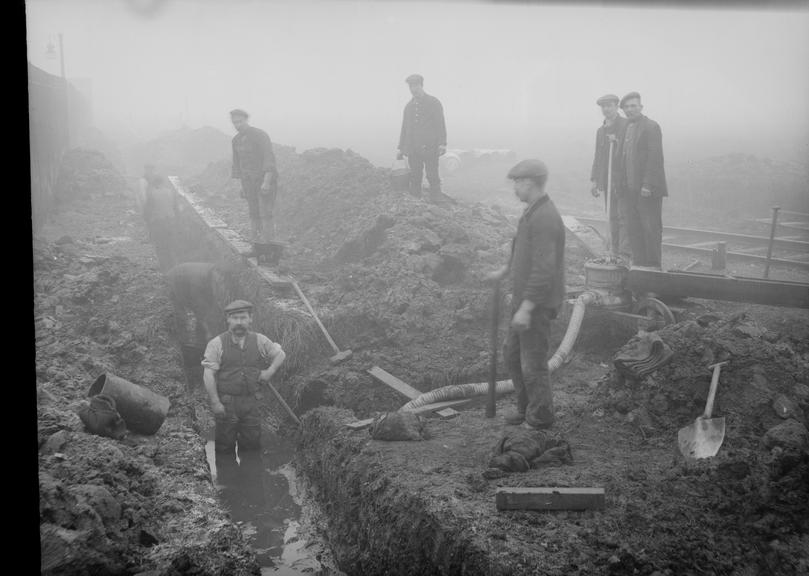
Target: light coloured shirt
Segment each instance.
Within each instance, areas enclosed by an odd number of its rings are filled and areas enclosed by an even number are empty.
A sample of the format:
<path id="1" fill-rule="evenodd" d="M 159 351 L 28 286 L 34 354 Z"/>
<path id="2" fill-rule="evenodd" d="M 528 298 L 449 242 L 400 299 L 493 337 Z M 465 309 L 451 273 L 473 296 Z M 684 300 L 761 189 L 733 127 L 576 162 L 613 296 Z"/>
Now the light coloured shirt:
<path id="1" fill-rule="evenodd" d="M 216 372 L 220 369 L 220 364 L 223 351 L 221 338 L 217 336 L 208 343 L 201 363 L 203 367 Z M 256 333 L 259 352 L 263 359 L 273 361 L 276 356 L 282 352 L 282 347 L 262 334 Z M 229 332 L 223 337 L 231 337 L 234 343 L 239 343 L 237 339 Z M 246 337 L 240 342 L 240 348 L 244 348 Z"/>

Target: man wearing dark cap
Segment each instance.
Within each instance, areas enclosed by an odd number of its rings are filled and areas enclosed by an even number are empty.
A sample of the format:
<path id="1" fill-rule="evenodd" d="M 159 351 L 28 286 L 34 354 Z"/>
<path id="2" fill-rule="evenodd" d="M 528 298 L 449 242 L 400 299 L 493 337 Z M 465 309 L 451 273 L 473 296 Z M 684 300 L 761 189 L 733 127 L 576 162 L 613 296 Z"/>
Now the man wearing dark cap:
<path id="1" fill-rule="evenodd" d="M 664 167 L 661 129 L 657 123 L 642 114 L 641 96 L 636 92 L 630 92 L 621 99 L 620 105 L 627 117 L 628 121 L 620 150 L 619 174 L 620 190 L 619 208 L 623 213 L 629 234 L 633 265 L 661 268 L 662 230 L 662 198 L 668 195 Z"/>
<path id="2" fill-rule="evenodd" d="M 252 304 L 243 300 L 235 300 L 225 308 L 228 330 L 211 340 L 207 345 L 202 363 L 204 383 L 215 419 L 215 450 L 220 453 L 233 453 L 237 443 L 240 451 L 260 448 L 260 416 L 258 400 L 262 398 L 261 384 L 270 381 L 285 359 L 285 354 L 281 346 L 263 335 L 252 331 Z"/>
<path id="3" fill-rule="evenodd" d="M 556 207 L 545 192 L 548 170 L 543 162 L 531 159 L 520 162 L 509 171 L 508 177 L 514 181 L 515 194 L 527 205 L 519 221 L 508 265 L 488 277 L 499 282 L 510 273 L 513 281 L 512 316 L 505 348 L 505 359 L 517 396 L 517 412 L 506 417 L 506 423 L 532 429 L 552 427 L 555 418 L 548 366 L 548 352 L 551 321 L 557 316 L 565 295 L 565 271 L 564 266 L 565 228 Z"/>
<path id="4" fill-rule="evenodd" d="M 230 112 L 231 120 L 237 132 L 232 141 L 233 158 L 232 177 L 241 180 L 243 198 L 247 199 L 251 226 L 252 242 L 264 242 L 275 238 L 274 210 L 278 186 L 278 174 L 271 140 L 266 132 L 249 125 L 247 111 L 236 109 Z"/>
<path id="5" fill-rule="evenodd" d="M 591 175 L 592 188 L 591 192 L 594 197 L 605 196 L 605 208 L 608 201 L 608 207 L 611 245 L 610 250 L 612 255 L 618 255 L 624 258 L 628 258 L 630 253 L 630 247 L 625 225 L 619 213 L 615 174 L 617 169 L 619 145 L 623 138 L 627 120 L 620 115 L 618 109 L 619 99 L 617 95 L 610 94 L 600 97 L 596 102 L 601 108 L 604 119 L 603 124 L 597 129 L 594 160 Z"/>
<path id="6" fill-rule="evenodd" d="M 431 200 L 437 201 L 442 198 L 441 185 L 438 169 L 439 157 L 445 153 L 447 140 L 443 108 L 439 100 L 425 92 L 423 88 L 423 76 L 415 74 L 405 78 L 413 98 L 405 106 L 398 148 L 398 159 L 407 156 L 411 172 L 410 194 L 421 197 L 423 174 L 425 170 L 429 186 Z"/>

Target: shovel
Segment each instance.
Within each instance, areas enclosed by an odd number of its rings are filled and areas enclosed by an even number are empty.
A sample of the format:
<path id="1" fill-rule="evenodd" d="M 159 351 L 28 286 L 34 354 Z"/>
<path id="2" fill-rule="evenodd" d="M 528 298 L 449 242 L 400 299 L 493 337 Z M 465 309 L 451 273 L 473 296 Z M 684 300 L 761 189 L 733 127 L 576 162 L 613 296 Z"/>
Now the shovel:
<path id="1" fill-rule="evenodd" d="M 680 429 L 678 433 L 678 442 L 680 451 L 687 459 L 700 459 L 714 457 L 722 445 L 725 435 L 725 418 L 711 418 L 721 367 L 729 362 L 725 361 L 709 366 L 714 369 L 704 414 L 698 417 L 693 424 Z"/>
<path id="2" fill-rule="evenodd" d="M 341 351 L 324 326 L 317 315 L 308 299 L 304 294 L 295 280 L 292 280 L 291 283 L 294 289 L 309 311 L 315 320 L 318 326 L 334 351 L 336 351 L 334 355 L 330 357 L 330 361 L 333 365 L 350 359 L 353 355 L 353 350 L 345 350 Z"/>

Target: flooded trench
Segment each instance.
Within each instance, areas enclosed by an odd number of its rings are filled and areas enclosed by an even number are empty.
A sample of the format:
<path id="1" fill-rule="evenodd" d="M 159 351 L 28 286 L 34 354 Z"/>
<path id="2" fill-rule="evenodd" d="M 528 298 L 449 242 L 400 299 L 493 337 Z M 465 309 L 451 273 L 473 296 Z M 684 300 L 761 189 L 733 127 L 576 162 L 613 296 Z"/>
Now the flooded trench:
<path id="1" fill-rule="evenodd" d="M 292 464 L 296 449 L 295 439 L 278 433 L 265 424 L 262 428 L 261 450 L 225 455 L 216 453 L 214 447 L 214 431 L 212 427 L 205 431 L 205 450 L 212 481 L 220 502 L 255 553 L 262 575 L 301 576 L 342 574 L 336 567 L 319 528 L 309 518 L 317 514 L 311 499 L 307 498 L 304 482 L 298 476 Z M 184 358 L 184 369 L 189 390 L 202 389 L 202 371 L 196 356 L 186 347 Z"/>

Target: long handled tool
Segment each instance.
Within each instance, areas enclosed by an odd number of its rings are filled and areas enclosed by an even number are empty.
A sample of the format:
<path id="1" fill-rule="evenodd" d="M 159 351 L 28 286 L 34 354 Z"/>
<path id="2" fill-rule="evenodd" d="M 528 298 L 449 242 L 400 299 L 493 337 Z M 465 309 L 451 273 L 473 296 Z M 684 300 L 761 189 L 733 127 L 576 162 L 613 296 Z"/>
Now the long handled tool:
<path id="1" fill-rule="evenodd" d="M 351 358 L 353 354 L 352 349 L 341 351 L 324 326 L 315 312 L 309 301 L 303 293 L 295 280 L 291 280 L 291 284 L 298 295 L 314 318 L 325 337 L 335 352 L 333 356 L 329 357 L 332 364 L 336 364 Z"/>
<path id="2" fill-rule="evenodd" d="M 609 147 L 607 187 L 605 199 L 607 219 L 606 228 L 606 237 L 607 249 L 609 256 L 609 262 L 615 262 L 615 256 L 613 246 L 611 225 L 612 219 L 612 171 L 614 140 L 610 137 Z"/>
<path id="3" fill-rule="evenodd" d="M 301 421 L 288 405 L 280 394 L 274 386 L 269 382 L 265 382 L 268 387 L 290 416 L 296 423 L 299 426 L 301 426 Z"/>
<path id="4" fill-rule="evenodd" d="M 772 206 L 772 219 L 770 236 L 768 246 L 767 257 L 764 274 L 764 278 L 768 278 L 769 276 L 770 263 L 772 256 L 773 247 L 776 230 L 778 211 L 780 210 L 780 206 Z"/>
<path id="5" fill-rule="evenodd" d="M 721 367 L 729 362 L 725 361 L 709 366 L 714 369 L 704 414 L 698 417 L 693 424 L 680 429 L 678 433 L 678 442 L 680 451 L 686 458 L 693 459 L 709 458 L 715 456 L 719 450 L 723 442 L 725 434 L 725 418 L 711 418 Z"/>
<path id="6" fill-rule="evenodd" d="M 491 418 L 495 417 L 496 411 L 496 390 L 497 368 L 498 344 L 499 312 L 500 306 L 501 292 L 500 281 L 497 281 L 494 286 L 492 300 L 492 309 L 490 341 L 490 358 L 489 369 L 488 392 L 486 411 L 486 417 Z"/>

